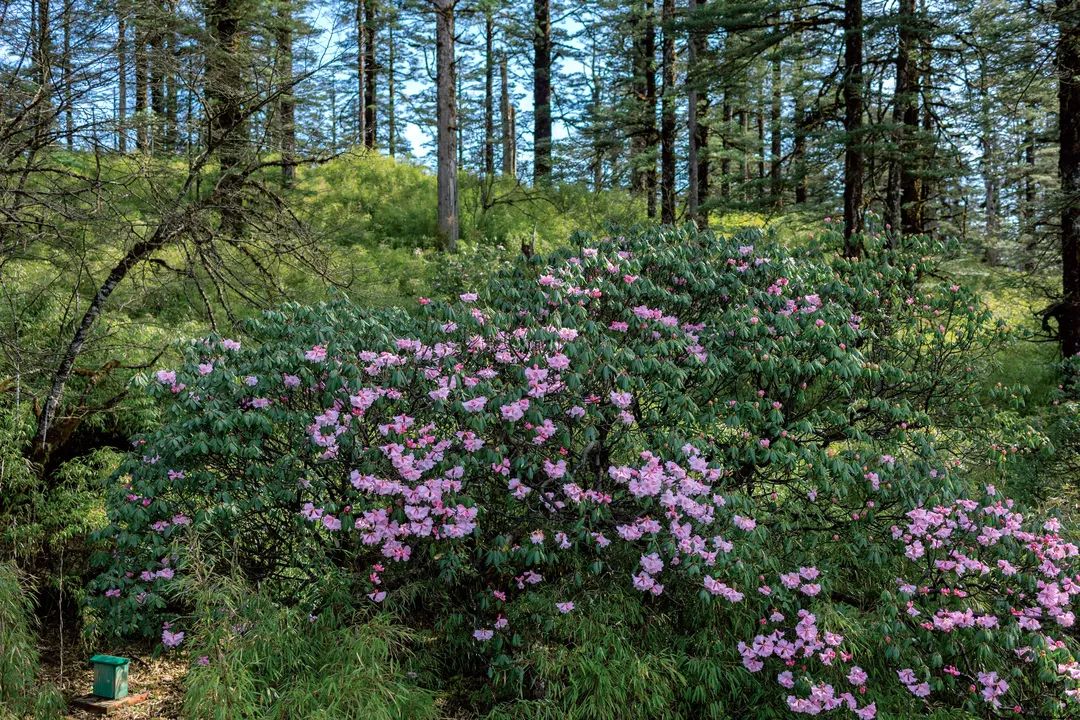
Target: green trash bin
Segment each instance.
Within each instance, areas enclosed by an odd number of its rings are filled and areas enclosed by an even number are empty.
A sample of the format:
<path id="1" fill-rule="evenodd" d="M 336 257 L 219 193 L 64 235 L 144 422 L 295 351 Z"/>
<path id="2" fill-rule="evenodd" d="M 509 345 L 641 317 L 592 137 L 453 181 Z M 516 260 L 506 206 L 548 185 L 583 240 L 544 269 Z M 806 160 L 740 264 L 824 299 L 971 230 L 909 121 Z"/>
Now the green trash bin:
<path id="1" fill-rule="evenodd" d="M 99 697 L 107 699 L 121 699 L 127 696 L 128 690 L 129 659 L 125 658 L 107 655 L 94 655 L 90 660 L 94 668 L 94 677 L 93 694 Z"/>

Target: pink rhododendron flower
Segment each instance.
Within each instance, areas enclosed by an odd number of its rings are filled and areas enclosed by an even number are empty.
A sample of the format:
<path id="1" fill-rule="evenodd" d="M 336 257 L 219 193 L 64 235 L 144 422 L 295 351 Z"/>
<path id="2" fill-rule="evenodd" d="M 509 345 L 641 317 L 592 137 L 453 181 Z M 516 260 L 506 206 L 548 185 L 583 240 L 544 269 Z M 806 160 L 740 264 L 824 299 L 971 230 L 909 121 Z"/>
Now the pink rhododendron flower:
<path id="1" fill-rule="evenodd" d="M 984 701 L 991 704 L 997 709 L 1001 704 L 998 698 L 1009 690 L 1009 685 L 1005 680 L 998 677 L 998 673 L 994 671 L 988 672 L 978 672 L 977 679 L 982 686 L 981 695 Z"/>
<path id="2" fill-rule="evenodd" d="M 757 524 L 754 519 L 739 515 L 735 515 L 732 520 L 733 524 L 739 529 L 748 532 L 752 531 L 756 528 Z"/>
<path id="3" fill-rule="evenodd" d="M 847 678 L 852 685 L 859 686 L 865 685 L 868 679 L 867 673 L 857 666 L 853 666 L 848 673 Z"/>
<path id="4" fill-rule="evenodd" d="M 558 479 L 563 477 L 566 472 L 566 462 L 561 459 L 554 463 L 548 460 L 544 460 L 543 465 L 544 471 L 547 476 L 553 479 Z"/>
<path id="5" fill-rule="evenodd" d="M 515 422 L 523 417 L 526 410 L 528 410 L 530 404 L 528 399 L 522 399 L 520 400 L 500 407 L 500 412 L 503 418 L 510 422 Z"/>
<path id="6" fill-rule="evenodd" d="M 469 412 L 479 412 L 483 410 L 487 402 L 487 397 L 481 395 L 464 402 L 463 403 L 464 409 Z"/>
<path id="7" fill-rule="evenodd" d="M 565 355 L 561 353 L 557 353 L 546 358 L 546 362 L 551 369 L 558 371 L 566 370 L 570 365 L 570 359 Z"/>
<path id="8" fill-rule="evenodd" d="M 655 575 L 662 571 L 664 567 L 664 563 L 657 553 L 655 552 L 648 555 L 642 555 L 640 559 L 640 565 L 645 572 L 651 575 Z"/>
<path id="9" fill-rule="evenodd" d="M 184 631 L 174 632 L 167 627 L 163 629 L 161 639 L 163 645 L 168 648 L 176 648 L 182 643 L 185 637 Z"/>

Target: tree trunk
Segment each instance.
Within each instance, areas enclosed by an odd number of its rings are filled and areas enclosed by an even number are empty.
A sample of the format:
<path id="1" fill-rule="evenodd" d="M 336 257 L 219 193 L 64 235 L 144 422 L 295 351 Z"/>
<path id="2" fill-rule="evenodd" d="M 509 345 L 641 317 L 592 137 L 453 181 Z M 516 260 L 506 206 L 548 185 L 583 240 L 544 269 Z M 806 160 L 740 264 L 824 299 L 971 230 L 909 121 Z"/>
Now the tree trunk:
<path id="1" fill-rule="evenodd" d="M 984 183 L 984 240 L 988 249 L 986 259 L 994 265 L 998 259 L 992 249 L 999 229 L 1000 181 L 997 172 L 997 150 L 996 129 L 994 123 L 990 85 L 985 58 L 980 58 L 979 88 L 980 100 L 980 139 L 983 151 L 980 165 Z"/>
<path id="2" fill-rule="evenodd" d="M 806 162 L 806 143 L 808 128 L 808 121 L 803 88 L 803 77 L 802 16 L 801 9 L 797 5 L 793 13 L 793 20 L 796 29 L 794 35 L 795 48 L 792 72 L 793 120 L 793 142 L 791 168 L 794 184 L 794 201 L 797 206 L 806 204 L 808 197 L 808 188 Z"/>
<path id="3" fill-rule="evenodd" d="M 913 139 L 919 131 L 919 113 L 916 101 L 919 92 L 917 68 L 912 55 L 918 35 L 915 0 L 899 0 L 898 19 L 898 44 L 893 115 L 894 133 L 892 159 L 890 165 L 886 204 L 886 220 L 896 232 L 910 235 L 922 233 L 920 209 L 918 175 L 915 171 L 918 161 Z"/>
<path id="4" fill-rule="evenodd" d="M 460 120 L 456 124 L 456 128 L 457 136 L 456 140 L 457 156 L 457 168 L 465 168 L 464 141 L 464 127 Z M 463 79 L 459 74 L 455 72 L 456 84 L 455 98 L 459 98 L 464 96 L 464 84 Z"/>
<path id="5" fill-rule="evenodd" d="M 632 12 L 633 31 L 632 50 L 633 93 L 632 118 L 630 125 L 631 153 L 631 189 L 635 194 L 646 197 L 648 217 L 656 217 L 656 176 L 654 152 L 656 133 L 655 36 L 652 15 L 652 0 L 640 0 Z"/>
<path id="6" fill-rule="evenodd" d="M 180 51 L 178 45 L 178 37 L 174 21 L 178 11 L 177 0 L 169 0 L 169 18 L 164 42 L 165 54 L 165 115 L 164 119 L 165 125 L 164 139 L 166 147 L 169 152 L 176 151 L 179 146 L 178 134 L 179 130 L 178 114 L 179 108 L 178 85 L 177 78 L 180 67 Z"/>
<path id="7" fill-rule="evenodd" d="M 396 53 L 394 31 L 394 22 L 388 26 L 388 40 L 387 111 L 388 150 L 390 158 L 396 157 L 397 142 L 396 113 Z"/>
<path id="8" fill-rule="evenodd" d="M 195 151 L 200 141 L 201 124 L 196 118 L 194 110 L 194 93 L 189 92 L 185 93 L 185 108 L 183 134 L 185 155 L 189 172 L 195 162 Z M 194 68 L 196 61 L 195 57 L 189 56 L 183 66 L 187 78 L 194 77 Z M 200 189 L 196 180 L 195 189 L 195 197 L 198 197 Z"/>
<path id="9" fill-rule="evenodd" d="M 135 41 L 134 55 L 135 69 L 135 99 L 136 145 L 139 152 L 148 152 L 150 148 L 148 132 L 149 128 L 147 119 L 149 82 L 147 49 L 148 33 L 147 28 L 149 21 L 144 12 L 140 10 L 140 3 L 135 2 L 135 27 L 134 31 Z"/>
<path id="10" fill-rule="evenodd" d="M 483 153 L 484 177 L 489 180 L 494 177 L 495 134 L 494 123 L 494 83 L 495 67 L 494 44 L 494 14 L 489 8 L 485 13 L 484 37 L 485 41 L 485 84 L 484 107 L 484 142 Z"/>
<path id="11" fill-rule="evenodd" d="M 62 30 L 63 55 L 61 65 L 62 98 L 64 119 L 64 134 L 66 147 L 69 151 L 74 149 L 74 126 L 73 107 L 74 101 L 72 79 L 71 34 L 71 21 L 72 6 L 71 2 L 65 2 L 61 16 Z"/>
<path id="12" fill-rule="evenodd" d="M 162 26 L 164 20 L 163 3 L 159 1 L 154 6 L 156 13 L 151 17 L 148 29 L 150 89 L 150 102 L 152 114 L 151 133 L 149 139 L 152 144 L 151 149 L 154 153 L 159 151 L 164 147 L 163 126 L 162 121 L 165 115 L 165 69 L 164 32 Z"/>
<path id="13" fill-rule="evenodd" d="M 292 7 L 288 0 L 279 3 L 277 35 L 276 40 L 278 48 L 280 94 L 277 101 L 277 113 L 279 122 L 282 178 L 283 188 L 291 188 L 295 182 L 296 162 L 295 156 L 296 140 L 295 115 L 295 98 L 293 94 L 293 25 Z"/>
<path id="14" fill-rule="evenodd" d="M 533 56 L 533 71 L 534 79 L 533 94 L 534 116 L 534 184 L 539 185 L 551 180 L 552 161 L 551 76 L 551 64 L 552 44 L 550 10 L 550 0 L 534 0 Z"/>
<path id="15" fill-rule="evenodd" d="M 75 363 L 82 351 L 94 325 L 117 286 L 123 281 L 131 270 L 182 231 L 184 223 L 183 218 L 170 218 L 159 222 L 153 233 L 146 238 L 136 243 L 114 267 L 91 299 L 62 356 L 39 414 L 34 438 L 29 453 L 31 460 L 41 468 L 45 467 L 50 455 L 49 433 L 57 416 L 66 385 L 74 370 Z M 176 201 L 180 202 L 187 189 L 185 185 Z"/>
<path id="16" fill-rule="evenodd" d="M 782 71 L 780 55 L 778 49 L 772 59 L 770 117 L 770 146 L 769 150 L 770 162 L 769 172 L 771 201 L 774 208 L 780 208 L 783 203 L 782 164 Z"/>
<path id="17" fill-rule="evenodd" d="M 933 72 L 933 51 L 931 39 L 928 33 L 920 33 L 917 37 L 920 45 L 922 68 L 922 78 L 921 85 L 918 89 L 922 99 L 922 140 L 919 155 L 920 163 L 924 170 L 913 179 L 914 220 L 920 233 L 930 233 L 934 230 L 936 222 L 934 207 L 931 201 L 935 191 L 932 172 L 936 153 L 936 142 L 934 136 L 935 121 L 932 104 Z M 927 0 L 922 0 L 920 10 L 924 16 L 928 13 Z M 918 124 L 918 107 L 912 115 L 912 124 Z"/>
<path id="18" fill-rule="evenodd" d="M 644 119 L 643 134 L 648 163 L 644 173 L 644 188 L 647 195 L 647 213 L 649 218 L 655 218 L 657 214 L 657 180 L 656 161 L 654 150 L 657 144 L 658 131 L 656 122 L 657 110 L 656 61 L 656 44 L 653 0 L 643 0 L 643 41 L 642 45 L 643 57 L 642 69 L 644 73 Z"/>
<path id="19" fill-rule="evenodd" d="M 44 102 L 40 104 L 46 108 L 50 102 L 52 86 L 52 35 L 50 5 L 50 0 L 33 0 L 33 7 L 36 11 L 36 21 L 34 47 L 34 61 L 36 78 L 44 94 Z"/>
<path id="20" fill-rule="evenodd" d="M 662 10 L 661 21 L 663 29 L 662 62 L 661 177 L 661 221 L 666 224 L 674 224 L 676 217 L 676 160 L 675 153 L 676 131 L 675 96 L 675 38 L 673 25 L 675 17 L 675 0 L 662 0 Z"/>
<path id="21" fill-rule="evenodd" d="M 330 116 L 330 120 L 331 148 L 333 152 L 336 152 L 339 146 L 338 139 L 338 124 L 336 83 L 331 80 L 329 84 Z"/>
<path id="22" fill-rule="evenodd" d="M 356 107 L 356 143 L 359 147 L 366 142 L 367 133 L 366 126 L 366 64 L 367 54 L 364 46 L 367 35 L 365 29 L 365 0 L 355 0 L 355 8 L 354 23 L 357 40 L 356 65 L 357 98 Z"/>
<path id="23" fill-rule="evenodd" d="M 377 145 L 377 86 L 378 64 L 376 54 L 376 47 L 378 0 L 365 0 L 364 41 L 365 62 L 364 115 L 364 144 L 369 149 L 374 149 Z"/>
<path id="24" fill-rule="evenodd" d="M 239 193 L 243 182 L 244 158 L 246 143 L 243 104 L 245 90 L 241 67 L 242 59 L 240 51 L 242 36 L 237 0 L 212 0 L 207 8 L 207 24 L 213 43 L 208 50 L 205 89 L 209 113 L 209 146 L 215 149 L 220 169 L 219 191 L 220 197 L 220 223 L 223 232 L 235 237 L 241 236 L 243 229 L 242 201 Z"/>
<path id="25" fill-rule="evenodd" d="M 503 53 L 500 57 L 500 124 L 502 144 L 502 153 L 501 162 L 503 175 L 510 178 L 516 178 L 516 131 L 514 113 L 514 108 L 510 100 L 507 59 Z"/>
<path id="26" fill-rule="evenodd" d="M 759 88 L 758 109 L 755 115 L 757 136 L 757 141 L 756 146 L 758 158 L 757 165 L 757 178 L 759 186 L 759 197 L 764 194 L 764 180 L 766 176 L 765 163 L 765 119 L 764 107 L 765 101 L 763 88 Z"/>
<path id="27" fill-rule="evenodd" d="M 750 154 L 747 146 L 748 142 L 750 126 L 749 116 L 750 114 L 746 109 L 742 109 L 738 112 L 739 126 L 739 133 L 738 142 L 740 154 L 741 184 L 741 195 L 743 199 L 747 199 L 748 185 L 751 175 L 750 170 Z M 746 98 L 743 98 L 743 102 L 746 102 Z"/>
<path id="28" fill-rule="evenodd" d="M 731 170 L 730 143 L 729 139 L 732 127 L 733 113 L 729 98 L 730 90 L 725 88 L 722 109 L 722 136 L 721 141 L 722 149 L 720 193 L 721 197 L 725 198 L 729 197 L 731 186 Z"/>
<path id="29" fill-rule="evenodd" d="M 1038 237 L 1032 224 L 1035 213 L 1036 197 L 1034 176 L 1036 160 L 1036 143 L 1034 122 L 1031 116 L 1035 108 L 1028 107 L 1024 123 L 1023 149 L 1022 153 L 1024 165 L 1023 184 L 1023 194 L 1020 206 L 1020 235 L 1023 240 L 1024 251 L 1021 267 L 1024 271 L 1029 272 L 1035 270 L 1038 264 L 1036 258 Z"/>
<path id="30" fill-rule="evenodd" d="M 863 184 L 864 156 L 862 147 L 863 85 L 863 46 L 862 37 L 863 27 L 862 0 L 845 0 L 844 28 L 845 38 L 843 93 L 845 107 L 844 124 L 845 133 L 844 202 L 844 254 L 849 257 L 857 257 L 861 252 L 861 234 L 863 230 Z"/>
<path id="31" fill-rule="evenodd" d="M 808 183 L 806 165 L 807 128 L 808 124 L 807 114 L 802 105 L 801 100 L 797 100 L 795 104 L 795 120 L 792 156 L 792 170 L 794 177 L 794 201 L 796 205 L 805 205 L 808 200 Z"/>
<path id="32" fill-rule="evenodd" d="M 691 60 L 689 71 L 692 91 L 691 103 L 694 109 L 691 132 L 691 144 L 694 150 L 690 161 L 696 190 L 693 194 L 693 216 L 698 226 L 703 228 L 708 226 L 708 211 L 705 207 L 709 196 L 710 186 L 709 127 L 707 120 L 709 101 L 706 82 L 710 75 L 708 64 L 708 44 L 707 33 L 698 27 L 691 30 L 689 41 Z M 696 13 L 700 16 L 700 9 L 706 5 L 707 0 L 689 0 Z"/>
<path id="33" fill-rule="evenodd" d="M 904 90 L 899 96 L 904 99 L 902 118 L 903 141 L 900 150 L 908 156 L 900 165 L 900 224 L 904 233 L 914 235 L 924 232 L 922 217 L 920 195 L 921 191 L 920 168 L 924 160 L 917 156 L 915 139 L 919 131 L 919 113 L 916 101 L 919 93 L 919 77 L 912 53 L 918 34 L 917 29 L 911 25 L 920 21 L 915 14 L 914 0 L 902 0 L 902 4 L 908 5 L 904 12 L 911 17 L 903 41 L 907 48 L 906 68 L 904 74 Z"/>
<path id="34" fill-rule="evenodd" d="M 127 153 L 127 138 L 125 125 L 127 110 L 127 49 L 126 45 L 127 25 L 127 5 L 121 1 L 117 8 L 117 16 L 118 24 L 116 50 L 118 71 L 117 137 L 117 147 L 120 153 Z"/>
<path id="35" fill-rule="evenodd" d="M 610 141 L 605 137 L 606 133 L 601 118 L 603 103 L 603 80 L 599 74 L 597 62 L 598 56 L 596 43 L 592 42 L 590 87 L 591 95 L 589 110 L 592 148 L 591 160 L 592 186 L 594 192 L 600 192 L 604 185 L 604 161 Z"/>
<path id="36" fill-rule="evenodd" d="M 699 53 L 698 31 L 692 27 L 688 44 L 688 58 L 686 78 L 688 105 L 687 111 L 688 151 L 687 159 L 688 165 L 687 214 L 695 223 L 699 223 L 699 190 L 698 157 L 702 150 L 698 144 L 698 92 L 696 75 Z M 692 15 L 696 5 L 696 0 L 688 0 L 688 11 Z"/>
<path id="37" fill-rule="evenodd" d="M 1061 189 L 1061 240 L 1063 297 L 1056 314 L 1060 344 L 1063 356 L 1069 358 L 1080 354 L 1080 0 L 1057 0 L 1060 34 L 1057 57 L 1059 86 L 1059 174 Z"/>
<path id="38" fill-rule="evenodd" d="M 456 252 L 459 235 L 457 181 L 457 125 L 455 39 L 455 0 L 435 0 L 436 18 L 437 143 L 438 231 L 443 248 L 449 252 Z"/>

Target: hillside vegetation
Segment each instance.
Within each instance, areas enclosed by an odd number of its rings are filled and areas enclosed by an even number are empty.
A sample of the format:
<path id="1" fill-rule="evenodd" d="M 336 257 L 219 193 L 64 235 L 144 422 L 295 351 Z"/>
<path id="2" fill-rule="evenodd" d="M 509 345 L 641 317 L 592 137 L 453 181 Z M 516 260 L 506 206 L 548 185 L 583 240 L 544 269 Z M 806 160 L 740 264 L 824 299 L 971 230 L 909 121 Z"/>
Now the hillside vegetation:
<path id="1" fill-rule="evenodd" d="M 646 226 L 636 203 L 619 192 L 596 194 L 571 186 L 537 192 L 465 181 L 462 246 L 451 256 L 433 247 L 433 178 L 411 165 L 365 154 L 301 169 L 290 201 L 307 244 L 322 259 L 318 276 L 284 265 L 260 303 L 240 289 L 208 315 L 195 279 L 171 272 L 185 257 L 166 251 L 159 266 L 120 290 L 73 382 L 87 412 L 44 484 L 21 456 L 36 408 L 11 391 L 3 394 L 4 547 L 37 582 L 10 575 L 2 587 L 20 653 L 34 627 L 31 607 L 52 618 L 61 586 L 87 652 L 100 644 L 178 654 L 189 664 L 184 704 L 189 717 L 455 717 L 610 718 L 782 716 L 791 709 L 785 664 L 762 646 L 761 623 L 801 647 L 809 628 L 828 639 L 792 683 L 809 707 L 850 706 L 867 717 L 904 717 L 928 707 L 939 717 L 981 717 L 999 696 L 1054 717 L 1069 713 L 1047 687 L 1073 688 L 1070 642 L 1054 652 L 1031 626 L 1010 619 L 1010 597 L 1044 583 L 1024 544 L 1004 540 L 971 556 L 971 562 L 1018 568 L 966 597 L 920 598 L 894 581 L 936 587 L 944 578 L 911 560 L 915 538 L 889 534 L 925 507 L 993 507 L 1004 494 L 1036 507 L 1055 532 L 1039 531 L 1036 553 L 1057 552 L 1076 533 L 1076 405 L 1059 385 L 1052 345 L 1036 342 L 1038 299 L 1008 272 L 974 262 L 963 248 L 918 239 L 890 251 L 872 234 L 863 261 L 844 259 L 833 224 L 807 217 L 714 216 L 712 231 Z M 62 271 L 62 256 L 25 256 L 5 266 L 5 294 L 34 300 L 2 320 L 44 359 L 88 286 Z M 435 501 L 401 485 L 377 485 L 439 442 L 427 482 Z M 5 680 L 14 713 L 46 718 L 58 706 L 48 687 L 33 700 Z M 972 614 L 994 623 L 945 633 L 923 630 L 914 618 Z M 113 263 L 117 252 L 105 234 L 79 242 L 91 265 Z M 39 378 L 8 359 L 2 375 L 30 385 Z M 1010 650 L 1043 646 L 1047 659 L 1025 665 Z M 1067 605 L 1035 604 L 1069 629 Z M 972 697 L 965 687 L 991 671 L 996 679 Z M 35 657 L 7 655 L 0 677 Z M 980 545 L 957 540 L 939 551 L 970 553 Z M 665 516 L 676 521 L 670 529 L 633 530 Z M 441 532 L 420 528 L 446 510 Z M 404 456 L 379 448 L 391 438 Z M 483 196 L 513 198 L 484 207 Z"/>

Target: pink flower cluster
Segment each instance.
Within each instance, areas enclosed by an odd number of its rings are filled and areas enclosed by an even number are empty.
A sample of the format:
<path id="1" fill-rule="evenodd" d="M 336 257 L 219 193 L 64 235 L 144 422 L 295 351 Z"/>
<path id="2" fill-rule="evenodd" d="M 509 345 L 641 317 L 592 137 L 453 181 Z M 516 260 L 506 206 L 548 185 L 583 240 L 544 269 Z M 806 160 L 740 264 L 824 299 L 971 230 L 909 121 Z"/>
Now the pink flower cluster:
<path id="1" fill-rule="evenodd" d="M 618 486 L 624 486 L 636 502 L 631 505 L 639 511 L 656 503 L 667 518 L 668 547 L 674 548 L 669 563 L 675 565 L 689 561 L 702 563 L 708 567 L 716 566 L 719 556 L 729 554 L 735 546 L 721 535 L 709 533 L 718 520 L 718 511 L 726 512 L 726 500 L 714 485 L 724 477 L 723 471 L 710 465 L 697 448 L 687 444 L 681 449 L 687 457 L 686 467 L 673 461 L 665 462 L 648 451 L 640 453 L 644 464 L 639 467 L 611 466 L 607 474 Z M 664 526 L 647 513 L 617 526 L 616 531 L 623 540 L 630 542 L 649 536 L 656 542 L 661 542 Z M 664 585 L 655 579 L 665 565 L 656 553 L 642 557 L 642 570 L 633 577 L 634 588 L 657 595 L 663 592 Z M 707 574 L 702 583 L 709 593 L 736 603 L 743 599 L 744 593 Z M 733 514 L 731 521 L 736 528 L 748 532 L 756 528 L 756 521 L 748 517 Z"/>
<path id="2" fill-rule="evenodd" d="M 1003 679 L 999 678 L 996 671 L 978 673 L 977 678 L 982 688 L 981 695 L 984 701 L 991 704 L 996 708 L 1000 707 L 1000 702 L 998 698 L 1006 693 L 1009 688 L 1009 684 Z"/>
<path id="3" fill-rule="evenodd" d="M 929 683 L 919 680 L 913 670 L 908 667 L 897 672 L 898 677 L 912 695 L 919 698 L 924 698 L 928 696 L 931 691 Z"/>
<path id="4" fill-rule="evenodd" d="M 828 668 L 838 661 L 849 662 L 853 655 L 839 650 L 844 642 L 843 636 L 819 629 L 815 614 L 801 608 L 797 614 L 798 620 L 789 631 L 777 626 L 771 633 L 757 635 L 749 643 L 740 641 L 737 647 L 745 668 L 754 674 L 765 668 L 765 662 L 773 658 L 780 660 L 787 669 L 780 672 L 776 678 L 777 684 L 786 689 L 794 689 L 796 682 L 794 671 L 800 660 L 805 661 L 799 667 L 806 668 L 805 660 L 813 660 Z M 868 720 L 876 717 L 876 703 L 861 705 L 851 691 L 838 692 L 830 683 L 814 682 L 809 677 L 810 690 L 808 696 L 788 695 L 786 701 L 788 708 L 794 713 L 816 715 L 839 709 L 847 709 L 860 718 Z M 852 666 L 846 677 L 858 694 L 864 693 L 868 676 L 859 666 Z M 786 617 L 774 609 L 763 623 L 782 624 Z"/>
<path id="5" fill-rule="evenodd" d="M 994 501 L 984 505 L 973 500 L 961 499 L 949 504 L 928 509 L 920 507 L 907 512 L 907 526 L 893 526 L 892 537 L 904 544 L 904 554 L 927 580 L 931 579 L 925 568 L 933 568 L 935 583 L 927 582 L 918 594 L 937 603 L 962 601 L 959 608 L 940 607 L 934 610 L 930 619 L 921 622 L 924 628 L 944 632 L 973 627 L 988 629 L 1000 626 L 1000 617 L 976 610 L 981 603 L 964 588 L 967 578 L 991 578 L 993 582 L 975 582 L 980 594 L 985 594 L 988 587 L 1014 604 L 1012 615 L 1021 629 L 1035 631 L 1041 628 L 1040 618 L 1049 618 L 1062 627 L 1071 627 L 1075 622 L 1074 598 L 1080 594 L 1080 573 L 1067 575 L 1062 562 L 1080 557 L 1078 546 L 1061 538 L 1054 523 L 1048 523 L 1053 530 L 1032 531 L 1024 529 L 1024 517 L 1013 509 L 1013 501 Z M 1033 597 L 1023 593 L 1020 575 L 1034 575 L 1038 591 Z M 908 614 L 913 617 L 921 615 L 913 601 Z"/>
<path id="6" fill-rule="evenodd" d="M 902 544 L 911 569 L 907 579 L 899 581 L 900 591 L 906 598 L 906 615 L 923 631 L 934 633 L 953 633 L 971 630 L 1000 633 L 1009 625 L 1038 636 L 1051 650 L 1064 648 L 1064 643 L 1045 633 L 1044 624 L 1051 619 L 1058 627 L 1069 628 L 1075 624 L 1076 597 L 1080 595 L 1080 575 L 1075 569 L 1080 550 L 1058 534 L 1060 523 L 1052 519 L 1041 524 L 1038 530 L 1026 529 L 1023 515 L 1015 511 L 1013 501 L 995 499 L 996 491 L 990 486 L 984 503 L 963 499 L 931 508 L 919 507 L 908 512 L 906 525 L 892 527 L 892 537 Z M 970 671 L 980 684 L 982 699 L 997 708 L 1010 685 L 995 671 L 976 668 Z M 901 670 L 900 679 L 912 694 L 924 698 L 930 691 L 928 683 L 918 681 L 911 670 Z M 1014 653 L 1019 662 L 1031 662 L 1031 646 L 1023 646 Z M 988 606 L 1004 604 L 1010 608 L 1006 618 L 985 610 Z M 955 678 L 963 673 L 951 665 L 943 671 Z M 1026 589 L 1033 585 L 1036 590 L 1033 594 Z"/>
<path id="7" fill-rule="evenodd" d="M 821 589 L 820 584 L 812 582 L 818 578 L 820 574 L 816 567 L 801 567 L 798 571 L 780 575 L 781 585 L 790 590 L 797 590 L 803 594 L 809 596 L 817 596 Z"/>

